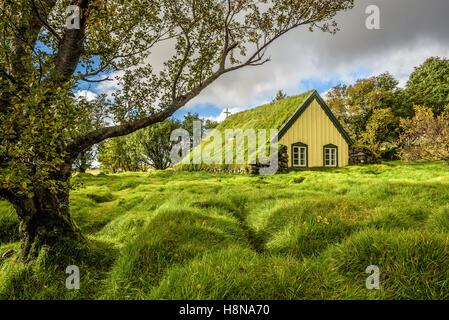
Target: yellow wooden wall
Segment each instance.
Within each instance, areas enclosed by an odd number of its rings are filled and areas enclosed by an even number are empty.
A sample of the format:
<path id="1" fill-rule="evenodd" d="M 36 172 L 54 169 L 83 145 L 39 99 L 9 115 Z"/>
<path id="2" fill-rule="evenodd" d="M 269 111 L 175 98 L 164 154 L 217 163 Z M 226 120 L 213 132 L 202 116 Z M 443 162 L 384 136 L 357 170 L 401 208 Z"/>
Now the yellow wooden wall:
<path id="1" fill-rule="evenodd" d="M 284 136 L 280 139 L 280 143 L 287 146 L 289 157 L 289 166 L 292 166 L 291 159 L 291 145 L 298 142 L 304 143 L 308 145 L 308 163 L 309 167 L 323 167 L 323 145 L 332 144 L 338 146 L 338 167 L 348 166 L 349 150 L 349 146 L 343 137 L 329 118 L 316 100 L 314 100 L 296 121 Z"/>

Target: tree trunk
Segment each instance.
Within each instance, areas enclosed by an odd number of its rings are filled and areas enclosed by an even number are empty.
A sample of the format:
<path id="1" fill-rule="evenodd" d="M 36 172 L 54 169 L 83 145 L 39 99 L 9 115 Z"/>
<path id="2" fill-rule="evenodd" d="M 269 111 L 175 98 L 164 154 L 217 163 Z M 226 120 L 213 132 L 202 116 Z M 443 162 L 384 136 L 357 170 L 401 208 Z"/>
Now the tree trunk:
<path id="1" fill-rule="evenodd" d="M 79 158 L 80 156 L 80 162 L 79 173 L 85 173 L 87 168 L 87 165 L 86 152 L 81 152 Z"/>
<path id="2" fill-rule="evenodd" d="M 29 261 L 37 257 L 41 248 L 45 246 L 49 248 L 52 253 L 60 252 L 65 250 L 82 241 L 83 237 L 80 231 L 76 226 L 71 218 L 69 211 L 69 189 L 55 193 L 41 186 L 34 189 L 34 195 L 31 199 L 25 196 L 17 197 L 13 197 L 8 199 L 13 205 L 19 217 L 22 254 L 25 261 Z"/>

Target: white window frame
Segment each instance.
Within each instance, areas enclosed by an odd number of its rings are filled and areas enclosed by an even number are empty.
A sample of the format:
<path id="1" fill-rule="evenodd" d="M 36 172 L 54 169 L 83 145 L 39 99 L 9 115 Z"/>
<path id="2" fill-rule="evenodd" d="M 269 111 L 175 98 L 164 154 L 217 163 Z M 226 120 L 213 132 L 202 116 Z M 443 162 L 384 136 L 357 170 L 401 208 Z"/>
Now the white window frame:
<path id="1" fill-rule="evenodd" d="M 308 157 L 307 151 L 307 147 L 305 146 L 293 146 L 292 150 L 293 154 L 292 158 L 293 164 L 292 162 L 293 167 L 300 167 L 304 168 L 307 167 L 307 155 Z M 295 160 L 295 154 L 297 154 L 297 158 Z"/>
<path id="2" fill-rule="evenodd" d="M 330 147 L 330 146 L 324 148 L 324 157 L 323 161 L 324 163 L 324 167 L 338 167 L 338 148 L 336 147 Z"/>

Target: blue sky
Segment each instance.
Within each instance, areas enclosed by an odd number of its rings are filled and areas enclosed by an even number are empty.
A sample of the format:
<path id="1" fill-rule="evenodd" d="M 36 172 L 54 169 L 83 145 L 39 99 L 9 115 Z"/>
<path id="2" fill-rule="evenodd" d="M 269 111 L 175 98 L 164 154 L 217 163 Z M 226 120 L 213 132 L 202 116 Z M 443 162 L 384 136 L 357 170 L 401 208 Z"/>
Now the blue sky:
<path id="1" fill-rule="evenodd" d="M 310 78 L 299 81 L 295 90 L 289 90 L 287 94 L 292 96 L 301 94 L 307 91 L 316 90 L 320 93 L 324 93 L 333 87 L 342 83 L 349 84 L 343 80 L 336 77 L 330 79 Z M 217 118 L 223 111 L 222 106 L 211 103 L 199 103 L 187 108 L 182 108 L 175 113 L 174 117 L 181 120 L 187 112 L 193 113 L 197 113 L 201 116 L 207 118 Z M 271 94 L 266 96 L 262 96 L 255 99 L 255 103 L 246 106 L 234 105 L 228 105 L 229 109 L 244 109 L 256 107 L 260 103 L 264 103 L 272 100 L 273 96 Z M 352 72 L 352 76 L 357 79 L 368 77 L 373 73 L 366 70 L 357 70 Z M 287 92 L 284 88 L 283 90 Z"/>
<path id="2" fill-rule="evenodd" d="M 305 79 L 298 82 L 296 89 L 287 91 L 282 89 L 290 95 L 298 95 L 311 90 L 316 90 L 321 93 L 323 93 L 335 86 L 341 83 L 346 83 L 344 80 L 337 77 L 326 80 L 315 78 Z M 176 112 L 173 117 L 182 120 L 187 113 L 198 113 L 201 117 L 208 118 L 217 118 L 223 111 L 224 105 L 215 104 L 205 102 L 207 103 L 197 103 L 181 109 Z M 95 94 L 100 94 L 106 91 L 102 90 L 102 85 L 98 83 L 90 83 L 81 81 L 75 91 L 82 92 L 91 92 Z M 243 105 L 227 105 L 226 107 L 230 109 L 236 109 L 243 110 L 255 107 L 261 104 L 272 100 L 273 96 L 271 95 L 264 95 L 256 98 L 252 104 L 241 106 Z M 352 73 L 353 77 L 358 79 L 369 76 L 371 73 L 366 70 L 357 70 Z M 104 73 L 93 79 L 99 79 L 107 74 Z M 78 67 L 77 72 L 82 70 Z M 98 58 L 95 62 L 99 63 Z"/>
<path id="3" fill-rule="evenodd" d="M 181 118 L 188 112 L 198 113 L 200 116 L 217 120 L 224 120 L 223 110 L 228 107 L 233 113 L 270 102 L 280 88 L 290 96 L 314 89 L 323 94 L 338 83 L 351 84 L 358 80 L 389 71 L 399 82 L 403 88 L 413 70 L 431 56 L 449 57 L 449 20 L 446 16 L 449 11 L 449 0 L 356 0 L 354 9 L 339 14 L 336 19 L 341 30 L 335 36 L 316 31 L 312 33 L 305 28 L 292 31 L 270 47 L 267 53 L 271 58 L 271 62 L 259 67 L 240 70 L 224 76 L 205 89 L 201 94 L 175 114 L 175 118 Z M 366 8 L 371 5 L 379 6 L 381 28 L 377 30 L 369 30 L 366 26 Z M 86 95 L 105 92 L 110 93 L 114 88 L 113 83 L 89 84 L 83 83 L 79 88 Z M 160 52 L 161 56 L 166 57 L 171 52 Z M 153 59 L 147 63 L 154 63 Z"/>

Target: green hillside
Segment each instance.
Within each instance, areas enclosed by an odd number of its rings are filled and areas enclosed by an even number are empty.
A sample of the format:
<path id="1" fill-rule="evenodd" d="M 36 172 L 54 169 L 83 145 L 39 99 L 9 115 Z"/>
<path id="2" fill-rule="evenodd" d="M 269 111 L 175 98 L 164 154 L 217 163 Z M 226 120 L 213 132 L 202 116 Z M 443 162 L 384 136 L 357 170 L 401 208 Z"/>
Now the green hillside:
<path id="1" fill-rule="evenodd" d="M 70 193 L 72 216 L 89 240 L 87 248 L 67 248 L 71 254 L 67 259 L 50 259 L 44 249 L 38 260 L 26 265 L 16 260 L 17 254 L 0 261 L 0 299 L 449 299 L 449 167 L 443 162 L 417 163 L 386 162 L 380 165 L 299 171 L 264 177 L 260 176 L 162 171 L 147 173 L 126 173 L 110 175 L 83 174 L 72 179 L 76 190 Z M 8 203 L 0 201 L 0 254 L 10 249 L 19 250 L 18 222 L 14 211 Z M 81 273 L 81 290 L 70 291 L 65 288 L 65 268 L 71 264 L 79 266 Z M 381 276 L 380 290 L 368 290 L 365 286 L 367 275 L 364 270 L 371 265 L 379 266 Z"/>

